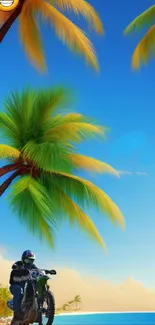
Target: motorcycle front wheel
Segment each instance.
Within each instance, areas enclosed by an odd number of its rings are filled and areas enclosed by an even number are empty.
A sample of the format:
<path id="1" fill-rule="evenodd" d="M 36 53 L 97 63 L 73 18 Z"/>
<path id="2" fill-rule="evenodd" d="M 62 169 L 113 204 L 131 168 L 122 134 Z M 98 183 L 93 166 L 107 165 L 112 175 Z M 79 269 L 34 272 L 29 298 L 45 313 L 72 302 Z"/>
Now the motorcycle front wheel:
<path id="1" fill-rule="evenodd" d="M 42 305 L 43 303 L 43 308 L 42 312 L 39 313 L 38 318 L 38 324 L 41 325 L 52 325 L 54 320 L 55 312 L 55 300 L 53 295 L 52 292 L 48 291 L 46 291 L 43 297 Z"/>

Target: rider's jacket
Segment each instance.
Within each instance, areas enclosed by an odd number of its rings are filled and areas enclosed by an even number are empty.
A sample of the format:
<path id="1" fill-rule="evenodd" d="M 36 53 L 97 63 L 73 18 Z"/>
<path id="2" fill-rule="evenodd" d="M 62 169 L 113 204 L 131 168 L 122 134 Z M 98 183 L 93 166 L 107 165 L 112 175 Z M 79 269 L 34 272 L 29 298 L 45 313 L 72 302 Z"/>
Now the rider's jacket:
<path id="1" fill-rule="evenodd" d="M 21 285 L 28 281 L 30 275 L 29 274 L 29 270 L 32 269 L 38 269 L 34 264 L 30 265 L 32 266 L 28 268 L 27 269 L 26 264 L 25 264 L 21 261 L 16 261 L 12 266 L 12 270 L 10 276 L 10 282 L 9 280 L 10 285 L 17 284 Z"/>

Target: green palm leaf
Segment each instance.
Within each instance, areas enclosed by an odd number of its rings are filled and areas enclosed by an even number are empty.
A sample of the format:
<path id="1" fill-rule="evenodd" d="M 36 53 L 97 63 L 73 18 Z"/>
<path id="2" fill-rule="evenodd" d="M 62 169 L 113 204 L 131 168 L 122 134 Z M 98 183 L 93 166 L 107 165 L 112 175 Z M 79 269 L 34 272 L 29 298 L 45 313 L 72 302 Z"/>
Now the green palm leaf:
<path id="1" fill-rule="evenodd" d="M 155 5 L 152 6 L 146 10 L 132 21 L 125 29 L 124 32 L 125 35 L 132 32 L 137 31 L 141 29 L 146 26 L 148 27 L 155 22 Z"/>
<path id="2" fill-rule="evenodd" d="M 70 197 L 78 204 L 84 208 L 84 210 L 88 209 L 91 205 L 95 207 L 100 210 L 100 211 L 106 215 L 108 215 L 111 220 L 114 224 L 119 224 L 123 229 L 124 227 L 124 219 L 119 209 L 106 193 L 89 181 L 86 180 L 77 176 L 72 175 L 67 173 L 59 172 L 55 172 L 51 174 L 51 186 L 54 188 L 58 186 L 59 187 Z M 43 183 L 45 187 L 46 185 L 45 184 Z"/>
<path id="3" fill-rule="evenodd" d="M 34 179 L 29 176 L 24 176 L 15 183 L 12 187 L 12 191 L 10 195 L 11 204 L 15 213 L 18 211 L 18 216 L 21 222 L 25 224 L 33 234 L 38 234 L 40 238 L 44 237 L 51 246 L 53 246 L 53 234 L 52 227 L 55 221 L 51 200 L 45 188 Z"/>
<path id="4" fill-rule="evenodd" d="M 55 205 L 55 211 L 57 211 L 58 220 L 60 220 L 60 216 L 63 219 L 67 217 L 68 217 L 71 225 L 78 224 L 81 228 L 82 230 L 86 231 L 90 238 L 94 240 L 98 243 L 106 250 L 106 246 L 102 238 L 97 229 L 92 221 L 82 209 L 69 197 L 61 187 L 62 184 L 60 180 L 58 187 L 54 181 L 53 183 L 53 177 L 51 177 L 51 182 L 49 185 L 49 177 L 47 177 L 43 176 L 41 183 L 48 187 L 48 193 L 52 200 L 54 205 Z"/>
<path id="5" fill-rule="evenodd" d="M 73 165 L 67 154 L 67 150 L 65 146 L 64 146 L 60 143 L 51 143 L 45 142 L 38 144 L 37 144 L 33 141 L 29 141 L 23 149 L 22 154 L 25 159 L 28 159 L 33 162 L 33 165 L 45 171 L 49 171 L 52 172 L 56 169 L 62 171 L 72 171 L 73 169 Z M 69 152 L 69 147 L 68 150 Z"/>
<path id="6" fill-rule="evenodd" d="M 14 120 L 10 117 L 8 113 L 0 113 L 0 128 L 6 138 L 10 140 L 9 141 L 13 146 L 18 147 L 20 142 L 19 135 L 18 126 Z"/>

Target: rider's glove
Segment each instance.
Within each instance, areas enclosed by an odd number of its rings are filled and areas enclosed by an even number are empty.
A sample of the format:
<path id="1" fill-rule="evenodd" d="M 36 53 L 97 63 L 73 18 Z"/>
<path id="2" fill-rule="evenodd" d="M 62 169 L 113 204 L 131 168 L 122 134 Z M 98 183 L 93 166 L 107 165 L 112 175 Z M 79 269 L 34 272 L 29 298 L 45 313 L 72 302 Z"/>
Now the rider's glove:
<path id="1" fill-rule="evenodd" d="M 55 270 L 51 270 L 49 273 L 52 275 L 56 275 L 57 274 Z"/>

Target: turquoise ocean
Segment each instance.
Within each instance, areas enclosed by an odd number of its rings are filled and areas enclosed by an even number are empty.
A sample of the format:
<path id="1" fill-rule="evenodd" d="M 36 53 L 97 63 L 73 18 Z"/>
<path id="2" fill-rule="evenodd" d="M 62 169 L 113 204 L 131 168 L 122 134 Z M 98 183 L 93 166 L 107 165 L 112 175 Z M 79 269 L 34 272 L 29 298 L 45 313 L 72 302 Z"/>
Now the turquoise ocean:
<path id="1" fill-rule="evenodd" d="M 105 313 L 76 315 L 55 316 L 54 324 L 52 325 L 155 325 L 155 312 L 143 313 L 138 312 L 140 313 Z"/>

